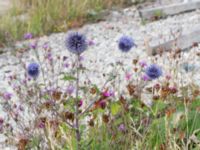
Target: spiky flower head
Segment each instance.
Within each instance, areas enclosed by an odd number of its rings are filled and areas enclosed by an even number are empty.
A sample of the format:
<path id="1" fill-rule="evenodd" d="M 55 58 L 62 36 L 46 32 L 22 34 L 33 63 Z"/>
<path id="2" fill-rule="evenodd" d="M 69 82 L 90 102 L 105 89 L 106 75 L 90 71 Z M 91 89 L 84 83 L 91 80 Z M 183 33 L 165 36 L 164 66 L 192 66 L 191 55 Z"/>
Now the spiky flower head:
<path id="1" fill-rule="evenodd" d="M 67 49 L 71 52 L 76 54 L 80 54 L 86 50 L 88 46 L 88 44 L 86 40 L 86 38 L 83 34 L 76 32 L 71 32 L 69 33 L 68 33 L 65 44 L 66 44 Z"/>
<path id="2" fill-rule="evenodd" d="M 131 48 L 135 46 L 133 38 L 128 36 L 122 36 L 119 40 L 119 41 L 118 45 L 120 50 L 123 52 L 128 52 L 132 49 Z"/>
<path id="3" fill-rule="evenodd" d="M 162 74 L 162 70 L 158 65 L 154 64 L 151 65 L 147 67 L 145 72 L 148 77 L 152 80 L 159 78 Z"/>
<path id="4" fill-rule="evenodd" d="M 34 79 L 38 77 L 40 71 L 39 70 L 39 65 L 36 63 L 30 63 L 27 68 L 27 72 L 30 77 L 34 78 Z"/>

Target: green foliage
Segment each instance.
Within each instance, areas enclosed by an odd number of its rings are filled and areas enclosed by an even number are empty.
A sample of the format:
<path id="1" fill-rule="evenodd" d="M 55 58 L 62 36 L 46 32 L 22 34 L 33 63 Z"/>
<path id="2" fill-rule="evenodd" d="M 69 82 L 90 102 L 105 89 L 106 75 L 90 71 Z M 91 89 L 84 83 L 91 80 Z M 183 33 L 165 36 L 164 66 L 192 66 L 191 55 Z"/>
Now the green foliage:
<path id="1" fill-rule="evenodd" d="M 115 115 L 119 113 L 121 109 L 121 108 L 120 104 L 119 104 L 115 102 L 116 103 L 112 103 L 111 106 L 111 111 L 112 115 Z"/>
<path id="2" fill-rule="evenodd" d="M 14 41 L 17 40 L 21 40 L 26 32 L 30 32 L 37 36 L 41 36 L 45 34 L 48 34 L 56 32 L 66 31 L 71 28 L 75 27 L 79 27 L 83 25 L 86 21 L 94 22 L 99 20 L 102 18 L 101 11 L 104 9 L 110 8 L 114 5 L 119 5 L 123 4 L 125 0 L 66 0 L 28 0 L 30 1 L 24 0 L 13 0 L 13 7 L 7 15 L 0 17 L 0 32 L 0 45 L 5 44 L 11 44 L 10 40 Z"/>
<path id="3" fill-rule="evenodd" d="M 70 75 L 64 75 L 64 78 L 63 76 L 62 80 L 67 81 L 72 81 L 76 80 L 76 78 Z"/>

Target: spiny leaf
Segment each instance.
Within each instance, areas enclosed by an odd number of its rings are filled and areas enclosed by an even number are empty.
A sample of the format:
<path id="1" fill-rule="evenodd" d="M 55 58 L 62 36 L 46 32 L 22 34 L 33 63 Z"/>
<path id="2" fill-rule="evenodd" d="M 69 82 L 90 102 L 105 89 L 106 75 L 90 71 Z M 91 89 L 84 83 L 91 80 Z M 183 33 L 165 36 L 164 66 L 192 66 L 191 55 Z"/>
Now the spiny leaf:
<path id="1" fill-rule="evenodd" d="M 70 75 L 64 75 L 64 78 L 63 76 L 62 80 L 67 81 L 71 81 L 76 80 L 76 78 Z"/>
<path id="2" fill-rule="evenodd" d="M 120 112 L 120 110 L 121 106 L 117 103 L 113 103 L 112 105 L 111 103 L 111 111 L 112 115 L 115 115 Z"/>

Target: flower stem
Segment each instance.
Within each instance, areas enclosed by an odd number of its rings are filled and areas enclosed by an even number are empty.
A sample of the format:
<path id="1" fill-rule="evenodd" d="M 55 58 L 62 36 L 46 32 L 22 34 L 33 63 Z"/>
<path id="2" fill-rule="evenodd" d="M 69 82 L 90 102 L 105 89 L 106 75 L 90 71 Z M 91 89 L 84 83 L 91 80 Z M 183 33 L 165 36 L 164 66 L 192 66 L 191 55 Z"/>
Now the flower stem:
<path id="1" fill-rule="evenodd" d="M 75 107 L 75 120 L 76 134 L 77 146 L 77 150 L 81 149 L 80 148 L 80 144 L 81 138 L 79 127 L 79 116 L 78 118 L 79 112 L 79 106 L 78 108 L 79 100 L 79 77 L 80 71 L 79 73 L 80 63 L 80 58 L 79 60 L 80 55 L 78 53 L 77 58 L 77 64 L 76 68 L 77 66 L 76 75 L 77 75 L 76 78 L 76 92 Z"/>

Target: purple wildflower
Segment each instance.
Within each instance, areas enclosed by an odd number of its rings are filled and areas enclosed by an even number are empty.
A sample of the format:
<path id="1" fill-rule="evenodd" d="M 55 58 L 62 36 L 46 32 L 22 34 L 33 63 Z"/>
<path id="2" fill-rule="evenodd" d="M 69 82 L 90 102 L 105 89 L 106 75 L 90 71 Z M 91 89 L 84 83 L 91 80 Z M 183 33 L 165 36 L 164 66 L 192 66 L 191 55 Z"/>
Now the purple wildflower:
<path id="1" fill-rule="evenodd" d="M 47 56 L 47 58 L 50 62 L 53 61 L 52 54 L 49 52 Z"/>
<path id="2" fill-rule="evenodd" d="M 69 85 L 67 88 L 67 94 L 71 95 L 74 91 L 75 89 L 73 85 Z"/>
<path id="3" fill-rule="evenodd" d="M 68 68 L 70 66 L 69 63 L 65 63 L 64 66 L 66 68 Z"/>
<path id="4" fill-rule="evenodd" d="M 6 92 L 3 94 L 3 98 L 6 100 L 10 100 L 12 98 L 12 94 L 8 92 Z"/>
<path id="5" fill-rule="evenodd" d="M 88 43 L 89 46 L 93 46 L 95 44 L 93 40 L 89 40 Z"/>
<path id="6" fill-rule="evenodd" d="M 124 132 L 125 130 L 125 125 L 124 124 L 120 124 L 118 128 L 120 130 L 118 131 Z"/>
<path id="7" fill-rule="evenodd" d="M 40 121 L 38 125 L 39 128 L 44 129 L 45 127 L 45 122 L 41 121 Z"/>
<path id="8" fill-rule="evenodd" d="M 127 81 L 131 79 L 132 75 L 131 73 L 126 73 L 125 77 Z"/>
<path id="9" fill-rule="evenodd" d="M 82 98 L 79 102 L 78 107 L 81 107 L 83 105 L 83 101 Z"/>
<path id="10" fill-rule="evenodd" d="M 145 74 L 140 78 L 144 81 L 149 81 L 151 79 Z"/>
<path id="11" fill-rule="evenodd" d="M 32 33 L 25 33 L 24 35 L 24 39 L 29 40 L 27 39 L 32 39 L 33 37 Z"/>
<path id="12" fill-rule="evenodd" d="M 109 97 L 114 96 L 114 92 L 113 91 L 109 91 L 107 90 L 103 92 L 103 96 L 105 97 Z"/>
<path id="13" fill-rule="evenodd" d="M 101 100 L 99 104 L 102 109 L 105 109 L 106 105 L 106 101 L 105 100 Z"/>
<path id="14" fill-rule="evenodd" d="M 32 49 L 36 49 L 37 47 L 37 43 L 35 41 L 34 43 L 32 43 L 28 46 Z"/>
<path id="15" fill-rule="evenodd" d="M 82 57 L 81 55 L 79 58 L 79 61 L 83 61 L 84 59 L 83 55 Z"/>
<path id="16" fill-rule="evenodd" d="M 146 61 L 140 61 L 139 64 L 142 68 L 146 67 L 147 65 Z"/>
<path id="17" fill-rule="evenodd" d="M 44 49 L 48 49 L 49 48 L 49 44 L 48 43 L 44 43 L 43 47 Z"/>

